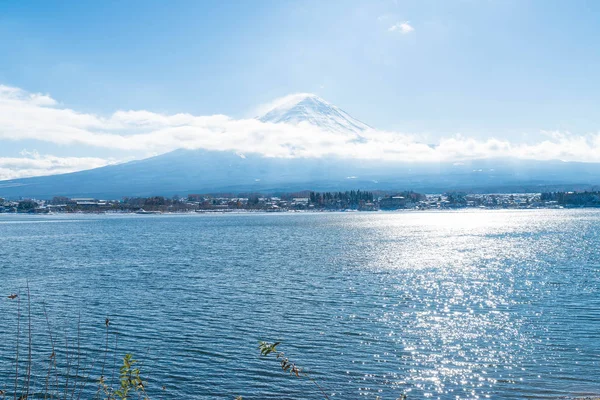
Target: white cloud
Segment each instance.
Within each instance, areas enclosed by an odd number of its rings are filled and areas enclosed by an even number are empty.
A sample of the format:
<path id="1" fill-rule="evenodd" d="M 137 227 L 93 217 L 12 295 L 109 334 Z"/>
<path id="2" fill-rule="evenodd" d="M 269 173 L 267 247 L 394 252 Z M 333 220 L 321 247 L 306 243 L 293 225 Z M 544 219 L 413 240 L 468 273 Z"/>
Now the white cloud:
<path id="1" fill-rule="evenodd" d="M 18 100 L 30 103 L 34 105 L 43 106 L 53 106 L 57 104 L 57 102 L 47 94 L 35 93 L 29 93 L 21 89 L 4 85 L 0 85 L 0 98 L 10 99 L 14 100 Z"/>
<path id="2" fill-rule="evenodd" d="M 57 102 L 52 98 L 48 95 L 38 94 L 32 94 L 31 93 L 30 98 L 31 103 L 40 106 L 53 106 L 57 104 Z"/>
<path id="3" fill-rule="evenodd" d="M 67 173 L 104 166 L 115 162 L 115 160 L 90 157 L 58 157 L 50 155 L 41 155 L 36 152 L 21 151 L 21 157 L 0 157 L 0 180 L 13 179 L 25 177 Z"/>
<path id="4" fill-rule="evenodd" d="M 403 22 L 398 22 L 395 24 L 389 27 L 388 30 L 390 32 L 398 32 L 402 34 L 408 34 L 414 31 L 415 30 L 413 26 L 409 24 L 408 20 Z"/>
<path id="5" fill-rule="evenodd" d="M 421 143 L 411 134 L 374 130 L 363 132 L 359 141 L 354 135 L 321 130 L 307 123 L 296 125 L 264 123 L 254 119 L 232 119 L 224 115 L 198 116 L 187 114 L 161 114 L 143 110 L 131 111 L 118 111 L 106 117 L 85 113 L 62 107 L 48 95 L 31 94 L 19 89 L 0 85 L 0 144 L 9 141 L 35 140 L 69 147 L 79 145 L 88 148 L 107 149 L 124 154 L 160 154 L 179 148 L 235 151 L 241 154 L 256 153 L 271 157 L 322 157 L 332 155 L 347 157 L 405 162 L 440 162 L 445 161 L 460 162 L 465 160 L 498 157 L 546 160 L 557 159 L 569 161 L 600 162 L 600 134 L 576 135 L 563 132 L 546 133 L 544 140 L 527 144 L 495 139 L 480 140 L 457 135 L 444 138 L 434 147 Z M 59 157 L 25 152 L 21 157 L 0 158 L 0 179 L 67 172 L 103 166 L 116 160 L 88 157 Z M 294 101 L 298 95 L 284 97 L 262 107 L 262 111 Z"/>

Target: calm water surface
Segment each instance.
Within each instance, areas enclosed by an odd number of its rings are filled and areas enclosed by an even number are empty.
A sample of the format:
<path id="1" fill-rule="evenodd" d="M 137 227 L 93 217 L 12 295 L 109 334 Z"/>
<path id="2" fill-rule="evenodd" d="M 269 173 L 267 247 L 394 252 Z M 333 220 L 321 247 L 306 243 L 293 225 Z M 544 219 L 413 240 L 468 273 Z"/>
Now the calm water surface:
<path id="1" fill-rule="evenodd" d="M 109 354 L 131 352 L 144 361 L 143 368 L 155 397 L 213 399 L 243 395 L 245 399 L 319 399 L 319 391 L 309 382 L 286 377 L 272 361 L 258 358 L 258 340 L 282 340 L 287 356 L 308 369 L 334 399 L 393 398 L 406 391 L 410 399 L 431 398 L 559 398 L 600 392 L 600 212 L 593 210 L 537 210 L 529 211 L 494 211 L 245 215 L 77 216 L 40 216 L 0 215 L 0 372 L 0 386 L 11 379 L 15 343 L 17 302 L 5 297 L 16 291 L 25 299 L 27 279 L 31 290 L 34 358 L 44 361 L 47 356 L 48 337 L 43 310 L 45 304 L 55 339 L 76 344 L 77 321 L 80 317 L 82 364 L 91 364 L 105 344 L 104 319 L 111 318 Z"/>

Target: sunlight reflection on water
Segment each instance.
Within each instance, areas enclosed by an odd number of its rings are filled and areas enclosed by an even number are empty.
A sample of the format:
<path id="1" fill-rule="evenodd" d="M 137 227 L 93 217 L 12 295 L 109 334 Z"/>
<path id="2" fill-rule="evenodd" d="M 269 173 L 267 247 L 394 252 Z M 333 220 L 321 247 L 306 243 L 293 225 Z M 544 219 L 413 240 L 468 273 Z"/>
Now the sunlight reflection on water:
<path id="1" fill-rule="evenodd" d="M 273 365 L 257 358 L 257 340 L 283 340 L 288 354 L 310 370 L 339 399 L 359 396 L 393 398 L 406 390 L 412 398 L 545 398 L 598 392 L 597 372 L 600 366 L 600 212 L 593 210 L 537 210 L 533 211 L 487 211 L 269 215 L 167 216 L 0 217 L 0 234 L 10 246 L 0 246 L 0 290 L 10 292 L 28 277 L 35 296 L 48 302 L 57 324 L 84 308 L 83 323 L 101 327 L 104 315 L 112 315 L 123 336 L 123 345 L 148 357 L 147 365 L 153 381 L 170 387 L 170 395 L 205 399 L 243 394 L 245 399 L 286 398 L 320 398 L 310 387 L 278 374 Z M 135 310 L 135 321 L 122 308 L 122 293 L 127 293 L 128 305 Z M 0 327 L 0 338 L 10 338 L 13 320 Z M 8 357 L 11 340 L 0 343 L 0 357 Z M 11 315 L 10 303 L 1 301 L 0 314 Z M 38 224 L 49 221 L 66 221 L 70 224 Z M 219 351 L 210 350 L 218 342 Z"/>

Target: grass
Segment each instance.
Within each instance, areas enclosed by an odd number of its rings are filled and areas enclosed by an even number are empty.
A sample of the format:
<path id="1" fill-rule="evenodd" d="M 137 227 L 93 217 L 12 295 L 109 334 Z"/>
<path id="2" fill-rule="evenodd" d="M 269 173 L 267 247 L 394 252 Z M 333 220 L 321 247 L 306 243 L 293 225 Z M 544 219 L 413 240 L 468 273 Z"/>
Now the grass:
<path id="1" fill-rule="evenodd" d="M 60 338 L 52 328 L 45 305 L 42 307 L 48 343 L 45 347 L 37 344 L 34 350 L 31 302 L 31 295 L 28 283 L 24 295 L 19 293 L 9 295 L 7 300 L 16 303 L 16 337 L 12 374 L 4 378 L 7 381 L 0 381 L 0 400 L 20 400 L 33 399 L 56 400 L 79 400 L 83 399 L 104 400 L 125 400 L 129 399 L 150 400 L 148 385 L 141 371 L 142 364 L 129 353 L 118 358 L 118 332 L 113 329 L 109 317 L 104 320 L 104 331 L 101 348 L 95 352 L 95 358 L 90 359 L 88 350 L 83 352 L 81 344 L 81 314 L 77 319 L 76 337 L 71 338 L 64 329 L 64 338 Z M 312 383 L 318 395 L 325 400 L 330 400 L 327 390 L 306 371 L 291 360 L 280 348 L 281 342 L 259 342 L 258 349 L 261 358 L 274 358 L 283 372 L 296 379 L 306 379 Z M 165 386 L 157 391 L 161 397 L 165 395 Z M 398 400 L 406 400 L 406 395 L 401 395 Z M 244 400 L 239 395 L 235 400 Z M 23 296 L 26 302 L 22 304 Z"/>
<path id="2" fill-rule="evenodd" d="M 6 381 L 0 383 L 0 400 L 52 399 L 61 400 L 99 399 L 108 400 L 119 400 L 132 399 L 149 400 L 146 390 L 146 383 L 140 370 L 140 363 L 130 354 L 125 354 L 120 361 L 121 366 L 117 369 L 118 335 L 111 330 L 109 318 L 105 322 L 104 348 L 95 359 L 90 360 L 87 352 L 83 352 L 81 346 L 81 315 L 77 320 L 77 332 L 75 338 L 70 338 L 65 328 L 64 343 L 58 344 L 58 335 L 53 330 L 44 305 L 43 310 L 49 346 L 34 349 L 32 327 L 31 296 L 28 283 L 24 295 L 19 293 L 8 295 L 8 300 L 16 302 L 16 337 L 12 377 L 5 377 Z M 108 349 L 113 335 L 115 339 L 115 350 Z M 22 300 L 23 296 L 26 302 L 23 308 Z M 36 349 L 37 358 L 33 358 Z"/>

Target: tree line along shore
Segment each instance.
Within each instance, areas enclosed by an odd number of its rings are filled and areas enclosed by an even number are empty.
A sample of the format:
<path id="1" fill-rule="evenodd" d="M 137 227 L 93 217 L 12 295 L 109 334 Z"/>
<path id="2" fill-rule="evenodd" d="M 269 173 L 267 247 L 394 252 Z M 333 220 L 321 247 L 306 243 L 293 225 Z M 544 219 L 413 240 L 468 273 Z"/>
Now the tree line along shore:
<path id="1" fill-rule="evenodd" d="M 554 192 L 538 193 L 478 194 L 459 192 L 449 192 L 441 194 L 424 194 L 411 191 L 391 192 L 352 191 L 326 192 L 307 191 L 269 195 L 258 193 L 220 194 L 191 194 L 184 196 L 125 197 L 118 200 L 105 200 L 93 198 L 73 198 L 58 196 L 48 200 L 42 199 L 29 199 L 9 200 L 0 198 L 0 213 L 158 213 L 199 212 L 260 211 L 271 212 L 294 211 L 368 211 L 412 209 L 423 210 L 469 208 L 510 209 L 596 207 L 600 207 L 600 192 Z"/>

